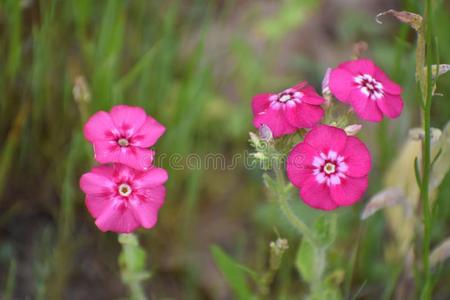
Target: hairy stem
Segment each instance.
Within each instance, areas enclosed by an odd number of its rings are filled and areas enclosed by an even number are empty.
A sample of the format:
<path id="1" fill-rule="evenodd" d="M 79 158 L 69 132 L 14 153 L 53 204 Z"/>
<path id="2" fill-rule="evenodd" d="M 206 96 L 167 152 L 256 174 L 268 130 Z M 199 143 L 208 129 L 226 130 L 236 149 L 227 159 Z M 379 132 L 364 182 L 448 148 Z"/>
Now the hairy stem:
<path id="1" fill-rule="evenodd" d="M 145 271 L 146 259 L 146 254 L 139 244 L 137 236 L 131 233 L 132 234 L 121 234 L 118 236 L 118 240 L 122 247 L 122 249 L 119 258 L 119 262 L 121 269 L 122 282 L 128 287 L 130 294 L 129 300 L 146 300 L 147 298 L 142 284 L 144 280 L 150 277 L 149 273 Z"/>
<path id="2" fill-rule="evenodd" d="M 313 244 L 316 245 L 315 239 L 313 235 L 305 223 L 297 217 L 297 216 L 292 210 L 288 202 L 289 195 L 286 187 L 286 183 L 282 168 L 280 164 L 276 163 L 274 166 L 275 179 L 277 183 L 277 189 L 276 193 L 278 202 L 281 210 L 286 217 L 289 223 L 301 234 Z"/>

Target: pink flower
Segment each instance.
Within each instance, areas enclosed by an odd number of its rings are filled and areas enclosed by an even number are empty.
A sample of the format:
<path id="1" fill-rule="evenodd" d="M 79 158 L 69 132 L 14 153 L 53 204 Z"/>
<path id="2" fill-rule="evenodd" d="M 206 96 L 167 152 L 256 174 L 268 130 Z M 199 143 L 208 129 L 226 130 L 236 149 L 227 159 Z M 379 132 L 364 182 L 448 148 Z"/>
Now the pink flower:
<path id="1" fill-rule="evenodd" d="M 140 227 L 148 228 L 152 228 L 157 221 L 157 214 L 164 201 L 165 195 L 165 187 L 162 185 L 167 181 L 168 177 L 167 173 L 164 169 L 156 168 L 152 168 L 147 171 L 142 171 L 136 170 L 122 164 L 114 164 L 95 167 L 88 173 L 83 174 L 80 180 L 80 187 L 86 195 L 85 201 L 90 214 L 96 219 L 95 223 L 101 231 L 111 231 L 119 233 L 128 233 L 133 231 Z"/>
<path id="2" fill-rule="evenodd" d="M 255 96 L 252 101 L 252 108 L 254 116 L 253 123 L 256 128 L 260 128 L 260 126 L 264 124 L 268 126 L 272 132 L 275 138 L 284 135 L 293 133 L 302 128 L 311 128 L 320 121 L 323 116 L 324 112 L 320 106 L 325 100 L 316 93 L 314 89 L 305 82 L 303 82 L 278 94 L 260 94 Z"/>
<path id="3" fill-rule="evenodd" d="M 311 130 L 305 137 L 304 141 L 298 144 L 289 155 L 287 163 L 287 172 L 289 180 L 300 189 L 300 197 L 309 206 L 323 210 L 332 210 L 340 206 L 348 206 L 353 204 L 361 198 L 368 185 L 368 175 L 371 168 L 371 158 L 368 149 L 358 138 L 346 135 L 343 129 L 324 125 L 319 125 Z"/>
<path id="4" fill-rule="evenodd" d="M 101 163 L 121 163 L 137 169 L 144 170 L 150 167 L 154 156 L 154 151 L 147 149 L 156 143 L 157 139 L 165 132 L 165 127 L 144 112 L 143 108 L 123 105 L 119 105 L 113 107 L 109 113 L 102 111 L 95 113 L 84 126 L 84 134 L 87 140 L 93 144 L 95 156 L 96 160 Z"/>
<path id="5" fill-rule="evenodd" d="M 385 73 L 369 59 L 359 59 L 342 63 L 336 68 L 332 70 L 329 80 L 329 86 L 331 91 L 337 99 L 352 106 L 358 117 L 364 120 L 375 122 L 380 122 L 383 118 L 383 114 L 390 118 L 396 118 L 401 114 L 403 107 L 403 101 L 401 97 L 402 90 L 400 86 L 389 79 Z"/>

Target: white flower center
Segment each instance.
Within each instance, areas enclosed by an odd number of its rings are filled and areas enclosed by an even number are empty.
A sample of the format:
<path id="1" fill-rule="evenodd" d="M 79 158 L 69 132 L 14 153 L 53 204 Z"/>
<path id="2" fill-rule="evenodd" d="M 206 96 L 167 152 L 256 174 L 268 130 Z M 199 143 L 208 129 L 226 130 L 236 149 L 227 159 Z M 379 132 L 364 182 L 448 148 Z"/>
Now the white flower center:
<path id="1" fill-rule="evenodd" d="M 124 138 L 121 138 L 117 141 L 118 143 L 121 147 L 126 147 L 130 144 L 129 143 L 128 139 Z"/>
<path id="2" fill-rule="evenodd" d="M 278 101 L 279 101 L 283 103 L 287 102 L 287 101 L 291 100 L 291 95 L 289 94 L 284 94 L 280 97 L 279 97 Z"/>
<path id="3" fill-rule="evenodd" d="M 354 80 L 361 92 L 372 100 L 377 100 L 383 98 L 384 94 L 383 85 L 378 81 L 368 74 L 363 74 L 355 77 Z"/>
<path id="4" fill-rule="evenodd" d="M 268 99 L 271 103 L 271 107 L 275 109 L 285 108 L 286 106 L 290 107 L 294 107 L 296 104 L 301 103 L 301 100 L 303 96 L 303 93 L 291 88 L 275 95 L 273 95 Z"/>
<path id="5" fill-rule="evenodd" d="M 327 184 L 328 186 L 341 184 L 341 178 L 346 178 L 345 174 L 348 169 L 348 165 L 344 161 L 344 157 L 339 155 L 334 151 L 330 150 L 327 154 L 321 152 L 320 155 L 313 158 L 313 163 L 314 168 L 313 173 L 315 176 L 316 181 L 320 184 Z"/>
<path id="6" fill-rule="evenodd" d="M 118 190 L 119 194 L 124 197 L 128 197 L 132 192 L 132 191 L 131 187 L 127 184 L 126 183 L 122 183 L 119 187 Z"/>
<path id="7" fill-rule="evenodd" d="M 325 164 L 324 168 L 323 168 L 325 173 L 327 174 L 331 174 L 335 173 L 336 167 L 336 165 L 332 163 L 329 162 Z"/>

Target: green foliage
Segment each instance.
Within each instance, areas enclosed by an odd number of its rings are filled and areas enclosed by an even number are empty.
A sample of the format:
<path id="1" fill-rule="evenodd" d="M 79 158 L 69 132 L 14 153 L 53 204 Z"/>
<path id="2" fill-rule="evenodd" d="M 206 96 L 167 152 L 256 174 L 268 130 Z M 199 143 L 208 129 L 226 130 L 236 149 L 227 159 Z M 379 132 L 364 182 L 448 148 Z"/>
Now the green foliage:
<path id="1" fill-rule="evenodd" d="M 333 213 L 328 214 L 321 214 L 316 220 L 314 224 L 314 230 L 316 239 L 321 247 L 326 248 L 332 245 L 336 238 L 337 214 Z"/>
<path id="2" fill-rule="evenodd" d="M 316 255 L 315 248 L 312 243 L 305 239 L 304 238 L 301 242 L 297 252 L 295 263 L 297 269 L 301 276 L 306 282 L 310 283 L 316 278 L 315 273 L 317 269 L 316 266 Z"/>
<path id="3" fill-rule="evenodd" d="M 216 246 L 211 246 L 210 250 L 213 256 L 215 262 L 218 267 L 223 274 L 226 280 L 232 289 L 237 299 L 243 299 L 241 300 L 251 299 L 255 298 L 252 293 L 247 283 L 247 278 L 246 278 L 249 273 L 254 275 L 254 272 L 239 264 L 231 257 L 223 251 L 220 247 Z"/>

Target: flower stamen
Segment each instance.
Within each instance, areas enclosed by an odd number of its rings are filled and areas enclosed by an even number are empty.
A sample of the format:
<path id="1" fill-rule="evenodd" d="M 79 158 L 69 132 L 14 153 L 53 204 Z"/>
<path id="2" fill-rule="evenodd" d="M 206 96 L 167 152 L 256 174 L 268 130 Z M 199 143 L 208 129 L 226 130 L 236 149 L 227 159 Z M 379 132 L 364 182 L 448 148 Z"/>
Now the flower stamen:
<path id="1" fill-rule="evenodd" d="M 130 144 L 129 143 L 128 139 L 125 138 L 121 138 L 118 140 L 118 144 L 122 147 L 126 147 Z"/>
<path id="2" fill-rule="evenodd" d="M 119 186 L 118 190 L 119 194 L 124 197 L 128 197 L 132 192 L 131 186 L 125 183 L 123 183 Z"/>
<path id="3" fill-rule="evenodd" d="M 336 168 L 335 164 L 329 162 L 325 164 L 324 169 L 325 173 L 329 175 L 330 174 L 331 174 L 335 173 L 336 169 Z"/>

